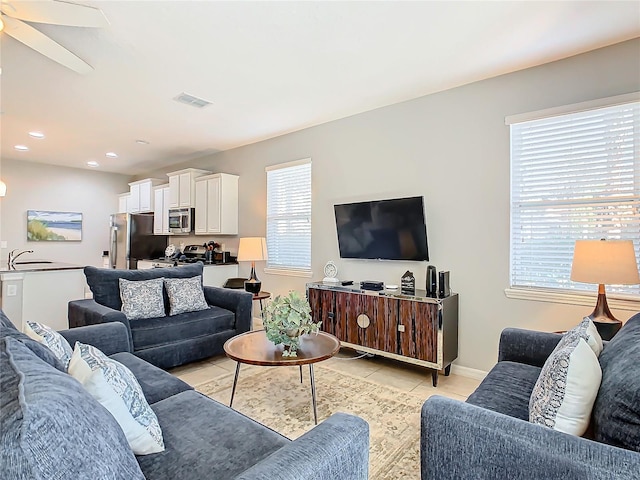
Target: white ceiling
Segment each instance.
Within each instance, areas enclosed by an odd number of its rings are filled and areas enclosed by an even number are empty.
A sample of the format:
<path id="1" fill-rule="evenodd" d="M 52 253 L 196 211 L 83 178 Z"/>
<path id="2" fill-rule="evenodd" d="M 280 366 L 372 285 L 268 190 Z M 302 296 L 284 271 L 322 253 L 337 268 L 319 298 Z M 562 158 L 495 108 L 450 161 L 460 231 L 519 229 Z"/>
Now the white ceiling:
<path id="1" fill-rule="evenodd" d="M 101 170 L 135 174 L 287 133 L 354 114 L 562 58 L 640 36 L 640 1 L 512 2 L 504 1 L 346 2 L 91 1 L 77 2 L 102 8 L 111 26 L 100 30 L 37 24 L 33 25 L 92 65 L 96 69 L 85 77 L 66 69 L 2 33 L 1 38 L 1 157 L 85 168 L 87 160 L 98 160 Z M 201 110 L 171 100 L 183 91 L 214 103 Z M 26 132 L 37 129 L 47 134 L 44 140 L 30 139 Z M 30 152 L 19 153 L 13 147 L 17 144 L 28 144 Z M 119 159 L 104 158 L 107 151 L 119 153 Z M 135 144 L 136 139 L 148 140 L 150 145 Z"/>

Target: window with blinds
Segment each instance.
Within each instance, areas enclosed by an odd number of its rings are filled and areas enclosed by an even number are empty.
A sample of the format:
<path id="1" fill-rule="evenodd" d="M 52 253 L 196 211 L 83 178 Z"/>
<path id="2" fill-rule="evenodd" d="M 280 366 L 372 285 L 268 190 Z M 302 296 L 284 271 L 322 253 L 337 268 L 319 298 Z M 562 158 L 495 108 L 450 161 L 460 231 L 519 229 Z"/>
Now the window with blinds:
<path id="1" fill-rule="evenodd" d="M 311 158 L 298 161 L 267 167 L 267 223 L 266 234 L 268 254 L 267 269 L 280 270 L 303 274 L 311 272 Z"/>
<path id="2" fill-rule="evenodd" d="M 597 286 L 570 281 L 574 244 L 577 239 L 631 239 L 634 243 L 637 258 L 640 265 L 640 101 L 626 103 L 555 115 L 511 124 L 511 242 L 510 263 L 511 287 L 548 288 L 570 290 L 594 290 Z M 640 295 L 640 286 L 607 285 L 607 292 Z"/>

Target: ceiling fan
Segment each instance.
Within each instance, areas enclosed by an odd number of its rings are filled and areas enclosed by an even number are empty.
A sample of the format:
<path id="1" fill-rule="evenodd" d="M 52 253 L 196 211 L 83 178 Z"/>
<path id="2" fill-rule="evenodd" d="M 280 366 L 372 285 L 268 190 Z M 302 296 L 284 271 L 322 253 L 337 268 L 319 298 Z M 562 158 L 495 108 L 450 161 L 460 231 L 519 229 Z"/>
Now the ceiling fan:
<path id="1" fill-rule="evenodd" d="M 101 10 L 93 7 L 56 0 L 40 0 L 36 1 L 20 0 L 0 1 L 0 31 L 12 37 L 54 61 L 82 75 L 91 72 L 94 68 L 65 48 L 24 21 L 28 22 L 81 27 L 105 27 L 109 25 L 108 21 Z"/>

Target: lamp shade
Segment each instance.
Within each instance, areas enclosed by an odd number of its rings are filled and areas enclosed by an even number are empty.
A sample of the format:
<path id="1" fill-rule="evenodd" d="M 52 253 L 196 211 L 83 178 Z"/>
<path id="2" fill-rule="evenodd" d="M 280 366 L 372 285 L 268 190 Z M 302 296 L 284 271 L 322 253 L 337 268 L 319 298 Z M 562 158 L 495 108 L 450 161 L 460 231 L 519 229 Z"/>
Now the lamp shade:
<path id="1" fill-rule="evenodd" d="M 4 197 L 6 194 L 6 192 L 7 188 L 5 183 L 1 180 L 0 181 L 0 197 Z"/>
<path id="2" fill-rule="evenodd" d="M 267 247 L 265 238 L 261 237 L 246 237 L 240 239 L 238 251 L 237 261 L 260 261 L 267 260 Z"/>
<path id="3" fill-rule="evenodd" d="M 629 240 L 577 240 L 575 244 L 571 275 L 571 280 L 584 283 L 603 284 L 639 284 L 640 280 L 633 242 Z"/>

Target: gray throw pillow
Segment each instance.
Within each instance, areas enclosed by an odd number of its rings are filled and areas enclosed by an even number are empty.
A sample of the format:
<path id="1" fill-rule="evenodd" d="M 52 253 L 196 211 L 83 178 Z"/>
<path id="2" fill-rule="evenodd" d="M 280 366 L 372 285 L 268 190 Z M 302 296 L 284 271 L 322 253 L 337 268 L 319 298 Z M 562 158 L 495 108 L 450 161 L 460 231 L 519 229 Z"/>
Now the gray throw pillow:
<path id="1" fill-rule="evenodd" d="M 169 315 L 173 316 L 181 313 L 204 310 L 209 308 L 204 296 L 202 284 L 202 275 L 189 278 L 165 278 L 164 281 L 169 299 L 170 309 Z"/>
<path id="2" fill-rule="evenodd" d="M 122 311 L 126 316 L 130 320 L 162 317 L 166 315 L 165 313 L 163 293 L 163 278 L 139 281 L 131 281 L 123 279 L 119 279 L 120 293 L 122 304 Z"/>

